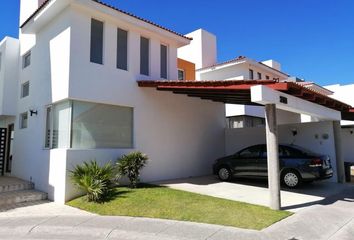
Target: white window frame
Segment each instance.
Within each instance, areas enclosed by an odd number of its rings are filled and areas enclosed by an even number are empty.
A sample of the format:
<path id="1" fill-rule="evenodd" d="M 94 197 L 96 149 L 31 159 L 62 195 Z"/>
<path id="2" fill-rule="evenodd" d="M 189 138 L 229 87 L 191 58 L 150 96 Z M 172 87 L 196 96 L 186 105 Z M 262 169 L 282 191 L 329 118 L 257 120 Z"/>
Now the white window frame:
<path id="1" fill-rule="evenodd" d="M 21 85 L 21 98 L 24 98 L 29 96 L 30 86 L 30 82 L 28 81 L 22 84 Z M 28 95 L 24 96 L 24 86 L 27 85 L 28 85 Z"/>
<path id="2" fill-rule="evenodd" d="M 31 64 L 31 58 L 32 58 L 31 54 L 31 50 L 27 52 L 23 55 L 22 60 L 22 65 L 23 69 L 24 69 L 30 66 Z M 30 64 L 26 65 L 26 58 L 29 57 L 29 63 Z"/>
<path id="3" fill-rule="evenodd" d="M 29 120 L 28 112 L 24 112 L 20 114 L 20 118 L 19 121 L 20 119 L 19 128 L 22 129 L 26 129 L 28 128 L 28 124 Z M 27 121 L 26 126 L 23 126 L 24 122 L 24 116 L 25 116 L 27 117 Z"/>

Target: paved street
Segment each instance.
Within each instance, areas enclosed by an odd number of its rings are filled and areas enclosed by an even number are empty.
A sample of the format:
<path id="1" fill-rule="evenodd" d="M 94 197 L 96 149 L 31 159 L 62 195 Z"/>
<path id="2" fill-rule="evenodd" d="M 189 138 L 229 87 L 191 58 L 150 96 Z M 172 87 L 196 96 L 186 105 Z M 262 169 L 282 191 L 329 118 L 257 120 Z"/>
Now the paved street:
<path id="1" fill-rule="evenodd" d="M 214 225 L 144 218 L 98 216 L 66 206 L 58 205 L 54 203 L 40 202 L 31 206 L 23 205 L 17 208 L 4 210 L 0 215 L 0 229 L 1 239 L 10 239 L 14 240 L 27 239 L 77 239 L 84 240 L 97 239 L 138 240 L 142 239 L 171 240 L 177 239 L 184 240 L 217 240 L 240 239 L 265 240 L 269 239 L 276 240 L 323 240 L 354 240 L 354 186 L 349 187 L 341 193 L 318 204 L 300 211 L 292 216 L 261 231 L 248 230 Z"/>

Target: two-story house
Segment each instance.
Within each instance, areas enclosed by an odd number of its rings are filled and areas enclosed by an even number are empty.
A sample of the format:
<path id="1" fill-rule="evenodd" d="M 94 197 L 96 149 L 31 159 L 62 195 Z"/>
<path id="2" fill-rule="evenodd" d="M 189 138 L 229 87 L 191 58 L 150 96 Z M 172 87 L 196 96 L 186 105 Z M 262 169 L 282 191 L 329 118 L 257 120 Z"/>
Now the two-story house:
<path id="1" fill-rule="evenodd" d="M 0 80 L 2 90 L 10 95 L 1 95 L 1 127 L 12 136 L 4 148 L 9 157 L 4 160 L 8 170 L 6 173 L 33 182 L 38 189 L 48 193 L 49 198 L 59 202 L 63 202 L 77 195 L 77 190 L 72 186 L 67 171 L 77 164 L 95 159 L 101 163 L 115 160 L 123 154 L 135 150 L 143 151 L 151 158 L 143 173 L 142 180 L 149 181 L 194 176 L 209 173 L 212 161 L 224 153 L 224 107 L 222 103 L 206 103 L 202 100 L 137 87 L 137 80 L 145 80 L 178 79 L 178 69 L 185 66 L 189 69 L 195 67 L 187 62 L 180 63 L 178 68 L 177 49 L 190 43 L 191 39 L 159 25 L 101 2 L 92 0 L 21 0 L 21 7 L 19 40 L 5 39 L 0 45 L 0 49 L 2 60 Z M 8 71 L 14 74 L 9 76 Z"/>

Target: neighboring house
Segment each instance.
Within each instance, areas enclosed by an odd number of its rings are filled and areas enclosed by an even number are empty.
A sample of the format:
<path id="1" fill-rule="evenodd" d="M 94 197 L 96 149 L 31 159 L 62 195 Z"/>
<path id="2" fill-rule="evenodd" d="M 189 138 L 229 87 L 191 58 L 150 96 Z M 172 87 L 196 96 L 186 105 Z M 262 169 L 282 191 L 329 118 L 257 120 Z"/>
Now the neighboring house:
<path id="1" fill-rule="evenodd" d="M 191 43 L 178 49 L 178 57 L 196 63 L 196 79 L 205 81 L 210 80 L 274 80 L 291 82 L 295 82 L 304 87 L 325 95 L 332 95 L 331 91 L 313 82 L 307 82 L 299 78 L 293 77 L 282 71 L 280 63 L 274 60 L 268 60 L 260 62 L 244 56 L 240 56 L 234 59 L 225 62 L 217 63 L 216 52 L 217 54 L 217 40 L 215 35 L 204 30 L 200 29 L 186 35 L 187 36 L 193 38 Z M 241 105 L 231 104 L 226 104 L 226 110 L 227 128 L 257 127 L 265 125 L 264 107 L 260 106 Z M 307 122 L 317 121 L 317 119 L 303 114 L 295 114 L 288 112 L 278 110 L 278 120 L 279 124 Z"/>
<path id="2" fill-rule="evenodd" d="M 123 154 L 136 150 L 146 153 L 150 158 L 149 164 L 144 170 L 142 179 L 148 181 L 203 175 L 211 172 L 211 165 L 214 160 L 224 154 L 224 105 L 220 103 L 206 103 L 202 100 L 138 87 L 137 80 L 157 80 L 178 79 L 178 68 L 186 67 L 186 76 L 193 75 L 189 72 L 194 66 L 186 62 L 178 64 L 177 49 L 190 43 L 191 39 L 149 21 L 94 0 L 22 0 L 21 4 L 19 40 L 6 38 L 0 43 L 1 60 L 0 91 L 4 93 L 0 95 L 0 123 L 4 133 L 10 133 L 6 144 L 2 148 L 7 154 L 6 159 L 0 158 L 1 164 L 5 164 L 6 174 L 34 182 L 37 189 L 47 192 L 50 199 L 63 203 L 79 194 L 70 181 L 67 171 L 77 164 L 95 159 L 101 163 L 115 160 Z"/>
<path id="3" fill-rule="evenodd" d="M 343 149 L 344 161 L 354 163 L 354 147 L 353 149 L 354 143 L 354 121 L 341 121 L 342 129 L 342 143 Z M 346 103 L 350 105 L 354 105 L 354 99 L 353 95 L 354 91 L 354 84 L 350 84 L 346 85 L 335 84 L 335 85 L 324 86 L 329 90 L 332 91 L 331 97 L 338 100 Z"/>
<path id="4" fill-rule="evenodd" d="M 292 82 L 302 87 L 310 90 L 314 93 L 333 97 L 350 105 L 354 105 L 353 99 L 350 93 L 354 91 L 353 84 L 351 87 L 347 86 L 345 90 L 339 86 L 323 87 L 313 82 L 308 82 L 295 77 L 291 77 L 286 73 L 282 72 L 281 64 L 273 60 L 269 60 L 260 62 L 253 60 L 244 56 L 240 56 L 234 59 L 220 63 L 217 62 L 216 53 L 217 39 L 213 34 L 201 29 L 186 35 L 187 36 L 193 38 L 191 43 L 178 49 L 178 57 L 192 62 L 196 64 L 196 81 L 216 81 L 220 80 L 231 81 L 239 81 L 248 80 L 252 81 L 263 80 L 276 80 L 280 82 Z M 250 144 L 260 143 L 264 143 L 265 139 L 264 126 L 265 128 L 265 108 L 262 106 L 258 106 L 234 104 L 226 104 L 226 117 L 227 123 L 226 138 L 226 153 L 231 154 L 237 150 Z M 280 141 L 291 144 L 292 143 L 305 144 L 305 147 L 321 152 L 334 147 L 329 144 L 333 136 L 333 125 L 326 123 L 319 123 L 319 121 L 324 121 L 313 116 L 277 109 L 277 122 L 286 133 L 280 135 Z M 346 129 L 343 135 L 344 140 L 342 145 L 344 150 L 345 161 L 354 161 L 353 157 L 354 153 L 350 149 L 348 142 L 352 145 L 354 144 L 353 129 Z M 230 131 L 233 129 L 239 129 L 239 131 Z M 298 97 L 303 97 L 301 92 Z M 350 134 L 350 140 L 348 140 L 348 134 Z M 333 155 L 334 149 L 329 155 Z M 242 141 L 237 141 L 237 139 L 242 139 Z M 315 95 L 310 93 L 305 94 Z"/>

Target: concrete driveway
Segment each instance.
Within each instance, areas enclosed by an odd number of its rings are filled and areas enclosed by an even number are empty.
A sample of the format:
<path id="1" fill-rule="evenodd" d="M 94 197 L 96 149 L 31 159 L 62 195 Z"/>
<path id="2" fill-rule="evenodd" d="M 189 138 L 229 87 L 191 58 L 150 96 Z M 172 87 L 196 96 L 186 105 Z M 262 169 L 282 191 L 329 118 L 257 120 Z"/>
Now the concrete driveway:
<path id="1" fill-rule="evenodd" d="M 215 225 L 156 219 L 125 217 L 99 216 L 75 209 L 70 207 L 47 202 L 39 202 L 33 205 L 23 204 L 0 210 L 0 239 L 5 240 L 63 239 L 72 240 L 110 239 L 115 240 L 229 240 L 233 239 L 248 240 L 353 240 L 354 232 L 354 186 L 348 186 L 341 192 L 328 198 L 320 204 L 307 207 L 291 216 L 267 228 L 260 231 L 249 230 Z"/>
<path id="2" fill-rule="evenodd" d="M 158 184 L 176 189 L 227 199 L 265 206 L 269 207 L 269 192 L 267 186 L 267 181 L 261 180 L 238 179 L 231 182 L 221 182 L 214 176 L 206 176 L 202 177 L 199 177 L 158 182 Z M 305 184 L 298 189 L 292 190 L 282 188 L 281 195 L 282 209 L 294 212 L 298 211 L 316 204 L 320 204 L 331 197 L 354 185 L 341 184 L 325 181 L 319 181 L 309 184 Z"/>

